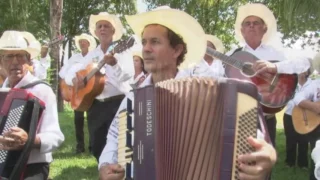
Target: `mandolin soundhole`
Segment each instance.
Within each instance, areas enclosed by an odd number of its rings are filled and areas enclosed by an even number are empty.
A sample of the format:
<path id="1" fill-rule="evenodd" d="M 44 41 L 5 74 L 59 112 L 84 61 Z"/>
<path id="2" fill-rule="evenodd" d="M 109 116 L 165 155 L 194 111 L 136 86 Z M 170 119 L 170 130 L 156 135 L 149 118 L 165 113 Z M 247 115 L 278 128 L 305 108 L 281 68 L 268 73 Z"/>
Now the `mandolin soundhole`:
<path id="1" fill-rule="evenodd" d="M 242 74 L 248 77 L 253 77 L 255 75 L 255 71 L 253 70 L 252 65 L 251 63 L 245 63 L 243 66 L 242 71 L 241 69 Z"/>

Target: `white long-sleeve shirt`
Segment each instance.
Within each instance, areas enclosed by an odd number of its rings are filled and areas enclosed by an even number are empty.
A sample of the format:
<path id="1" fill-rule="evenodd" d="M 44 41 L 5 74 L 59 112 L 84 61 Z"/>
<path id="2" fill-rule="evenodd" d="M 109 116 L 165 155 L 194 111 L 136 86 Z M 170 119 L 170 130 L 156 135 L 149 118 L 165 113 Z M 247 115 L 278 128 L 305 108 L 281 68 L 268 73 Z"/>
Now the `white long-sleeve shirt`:
<path id="1" fill-rule="evenodd" d="M 47 77 L 47 73 L 48 69 L 50 66 L 50 58 L 51 57 L 47 56 L 44 58 L 40 58 L 40 60 L 34 59 L 32 60 L 33 64 L 34 72 L 34 76 L 35 76 L 40 79 L 46 79 Z"/>
<path id="2" fill-rule="evenodd" d="M 294 105 L 298 105 L 304 100 L 309 100 L 315 102 L 320 101 L 320 80 L 313 80 L 311 84 L 312 85 L 307 86 L 304 90 L 296 94 L 293 100 L 293 102 L 296 104 Z M 314 174 L 315 172 L 315 177 L 320 180 L 320 141 L 318 140 L 315 147 L 312 151 L 312 153 L 311 155 L 313 160 L 315 164 L 315 169 Z M 320 137 L 320 136 L 318 137 L 319 139 Z"/>
<path id="3" fill-rule="evenodd" d="M 298 83 L 296 90 L 296 94 L 300 92 L 305 90 L 307 87 L 312 85 L 312 81 L 309 77 L 306 82 L 302 86 Z M 295 104 L 293 100 L 294 99 L 290 100 L 287 104 L 285 114 L 292 115 L 293 108 L 295 107 Z"/>
<path id="4" fill-rule="evenodd" d="M 60 129 L 58 118 L 57 106 L 56 97 L 54 93 L 50 87 L 44 84 L 39 84 L 27 89 L 30 92 L 45 103 L 45 110 L 43 111 L 42 118 L 39 130 L 37 134 L 41 140 L 41 144 L 40 149 L 34 148 L 31 152 L 29 157 L 28 164 L 34 163 L 38 163 L 47 162 L 49 163 L 53 161 L 52 155 L 52 151 L 58 148 L 64 140 L 64 136 Z M 28 84 L 35 81 L 40 80 L 28 72 L 22 79 L 14 88 L 19 88 Z M 4 88 L 9 87 L 8 83 L 8 79 L 6 79 L 2 87 Z"/>
<path id="5" fill-rule="evenodd" d="M 273 60 L 278 61 L 280 62 L 275 63 L 278 73 L 293 74 L 295 73 L 298 74 L 305 72 L 309 69 L 310 65 L 309 62 L 306 57 L 297 57 L 297 59 L 287 60 L 287 59 L 283 53 L 277 50 L 271 46 L 262 44 L 258 47 L 256 49 L 252 49 L 251 47 L 246 44 L 242 49 L 242 51 L 245 51 L 250 53 L 254 55 L 261 60 L 273 61 Z M 231 55 L 237 48 L 226 53 L 227 55 Z"/>
<path id="6" fill-rule="evenodd" d="M 295 96 L 293 100 L 295 104 L 295 105 L 299 105 L 303 100 L 309 100 L 315 102 L 320 101 L 320 80 L 313 80 L 311 84 L 312 85 L 307 86 L 303 91 L 298 92 Z"/>
<path id="7" fill-rule="evenodd" d="M 128 93 L 131 89 L 130 84 L 130 79 L 133 77 L 134 73 L 133 57 L 131 52 L 132 51 L 128 50 L 118 54 L 113 55 L 117 61 L 117 65 L 111 66 L 106 64 L 100 71 L 103 74 L 105 74 L 106 78 L 104 89 L 101 94 L 96 97 L 96 99 L 103 99 L 118 95 L 124 94 Z M 90 52 L 89 52 L 83 65 L 80 69 L 85 69 L 88 64 L 93 63 L 97 63 L 103 60 L 103 58 L 108 52 L 105 54 L 102 52 L 100 44 L 97 48 Z M 76 75 L 72 67 L 68 72 L 65 77 L 67 77 L 72 80 Z"/>
<path id="8" fill-rule="evenodd" d="M 86 62 L 86 58 L 87 58 L 89 53 L 85 56 L 84 57 L 81 53 L 77 53 L 77 54 L 72 55 L 65 65 L 60 69 L 59 76 L 63 79 L 64 79 L 67 84 L 71 86 L 73 85 L 72 80 L 73 77 L 66 75 L 69 74 L 74 74 L 75 76 L 76 72 L 77 72 L 82 69 Z"/>
<path id="9" fill-rule="evenodd" d="M 224 77 L 225 73 L 225 70 L 221 61 L 222 60 L 216 59 L 215 58 L 210 66 L 203 58 L 198 64 L 193 67 L 186 70 L 193 77 L 211 77 L 215 78 L 220 77 Z"/>

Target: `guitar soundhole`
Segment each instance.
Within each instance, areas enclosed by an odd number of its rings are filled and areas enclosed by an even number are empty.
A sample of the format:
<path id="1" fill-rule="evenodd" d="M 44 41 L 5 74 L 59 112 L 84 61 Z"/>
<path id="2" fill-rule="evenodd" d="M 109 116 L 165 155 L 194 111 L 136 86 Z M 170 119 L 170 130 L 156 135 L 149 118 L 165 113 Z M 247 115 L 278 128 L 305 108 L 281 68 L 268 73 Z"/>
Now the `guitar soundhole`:
<path id="1" fill-rule="evenodd" d="M 247 76 L 248 77 L 253 77 L 255 75 L 255 71 L 253 70 L 252 65 L 251 63 L 245 63 L 241 71 L 242 71 L 243 75 Z"/>

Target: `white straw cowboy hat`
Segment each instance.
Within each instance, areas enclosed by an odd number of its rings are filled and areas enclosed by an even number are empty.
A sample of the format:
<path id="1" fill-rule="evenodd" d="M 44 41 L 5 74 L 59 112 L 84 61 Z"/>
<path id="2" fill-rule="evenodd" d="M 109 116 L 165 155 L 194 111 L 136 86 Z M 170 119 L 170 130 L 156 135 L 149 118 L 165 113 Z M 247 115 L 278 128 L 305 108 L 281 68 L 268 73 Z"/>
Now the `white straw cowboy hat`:
<path id="1" fill-rule="evenodd" d="M 41 45 L 39 41 L 29 32 L 25 31 L 22 31 L 20 32 L 26 40 L 28 45 L 30 48 L 34 48 L 38 50 L 40 53 L 41 51 Z M 31 59 L 33 59 L 40 54 L 35 55 L 37 56 L 31 55 Z"/>
<path id="2" fill-rule="evenodd" d="M 215 46 L 216 50 L 222 53 L 224 53 L 224 51 L 225 49 L 223 44 L 221 40 L 215 36 L 208 34 L 206 34 L 206 40 L 210 42 Z"/>
<path id="3" fill-rule="evenodd" d="M 17 31 L 5 31 L 2 35 L 0 39 L 0 51 L 3 50 L 21 50 L 25 51 L 30 54 L 31 59 L 39 55 L 40 51 L 40 48 L 36 45 L 40 42 L 37 43 L 37 41 L 33 41 L 29 43 L 29 47 L 27 41 L 21 32 Z"/>
<path id="4" fill-rule="evenodd" d="M 269 8 L 262 4 L 256 3 L 252 3 L 254 4 L 247 4 L 239 7 L 237 12 L 237 16 L 235 24 L 235 34 L 239 41 L 245 42 L 245 41 L 241 33 L 241 30 L 242 24 L 245 18 L 249 16 L 256 16 L 262 19 L 266 25 L 267 26 L 267 30 L 263 37 L 262 42 L 263 43 L 267 43 L 269 39 L 276 34 L 277 30 L 277 25 L 276 20 L 274 15 Z"/>
<path id="5" fill-rule="evenodd" d="M 166 27 L 182 37 L 187 46 L 187 52 L 184 61 L 180 64 L 179 69 L 188 68 L 188 65 L 195 63 L 200 62 L 205 54 L 206 50 L 206 42 L 204 30 L 201 26 L 193 17 L 186 13 L 182 11 L 176 9 L 172 9 L 166 6 L 162 6 L 151 11 L 130 16 L 126 16 L 127 21 L 136 35 L 141 38 L 142 33 L 145 27 L 150 24 L 158 24 Z"/>
<path id="6" fill-rule="evenodd" d="M 96 48 L 97 44 L 95 38 L 94 40 L 93 36 L 88 35 L 90 34 L 82 33 L 81 35 L 77 36 L 75 36 L 75 44 L 77 48 L 77 49 L 81 51 L 81 49 L 79 43 L 80 40 L 87 40 L 89 43 L 90 44 L 88 50 L 89 48 L 89 52 L 90 51 Z"/>
<path id="7" fill-rule="evenodd" d="M 133 51 L 132 54 L 133 56 L 137 56 L 141 58 L 142 59 L 143 59 L 142 54 L 142 52 L 140 51 Z"/>
<path id="8" fill-rule="evenodd" d="M 113 37 L 113 41 L 117 41 L 117 40 L 121 39 L 121 38 L 123 34 L 123 29 L 124 29 L 122 24 L 120 20 L 117 16 L 112 14 L 108 14 L 107 12 L 101 12 L 97 15 L 90 15 L 89 24 L 89 30 L 92 35 L 96 38 L 98 39 L 98 38 L 95 33 L 96 25 L 97 22 L 103 20 L 110 22 L 115 30 Z"/>

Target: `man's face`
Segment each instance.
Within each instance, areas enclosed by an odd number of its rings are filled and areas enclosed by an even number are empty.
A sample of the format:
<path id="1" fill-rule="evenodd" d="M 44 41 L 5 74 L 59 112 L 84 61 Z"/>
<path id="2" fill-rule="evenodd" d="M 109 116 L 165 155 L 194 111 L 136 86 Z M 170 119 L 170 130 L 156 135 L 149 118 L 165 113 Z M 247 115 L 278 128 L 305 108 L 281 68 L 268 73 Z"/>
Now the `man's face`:
<path id="1" fill-rule="evenodd" d="M 216 50 L 215 46 L 209 41 L 207 41 L 207 47 L 209 47 L 215 50 Z M 211 60 L 212 62 L 213 58 L 213 57 L 209 55 L 205 54 L 204 59 L 208 61 Z"/>
<path id="2" fill-rule="evenodd" d="M 7 51 L 2 51 L 1 56 L 1 65 L 7 73 L 8 77 L 10 81 L 17 81 L 22 79 L 26 74 L 30 68 L 31 65 L 30 56 L 26 51 L 16 50 L 9 50 Z"/>
<path id="3" fill-rule="evenodd" d="M 100 41 L 106 40 L 110 40 L 111 39 L 112 41 L 112 36 L 114 35 L 115 31 L 114 27 L 112 25 L 109 21 L 101 20 L 96 23 L 96 27 L 95 32 L 96 36 L 98 37 Z"/>
<path id="4" fill-rule="evenodd" d="M 181 52 L 171 47 L 170 42 L 168 38 L 168 29 L 160 25 L 149 25 L 144 28 L 144 30 L 142 34 L 142 42 L 143 48 L 142 52 L 143 56 L 145 70 L 148 72 L 155 73 L 153 72 L 158 72 L 167 68 L 168 67 L 172 68 L 172 66 L 176 66 L 177 68 L 177 59 Z"/>
<path id="5" fill-rule="evenodd" d="M 241 30 L 241 32 L 244 38 L 247 42 L 255 41 L 256 42 L 260 42 L 262 39 L 267 30 L 267 28 L 265 24 L 261 18 L 254 16 L 247 16 L 242 23 Z"/>
<path id="6" fill-rule="evenodd" d="M 142 60 L 139 56 L 133 56 L 134 66 L 134 68 L 138 70 L 142 70 L 143 67 Z"/>
<path id="7" fill-rule="evenodd" d="M 79 45 L 82 52 L 87 52 L 90 45 L 89 41 L 84 39 L 80 39 L 79 41 Z"/>

